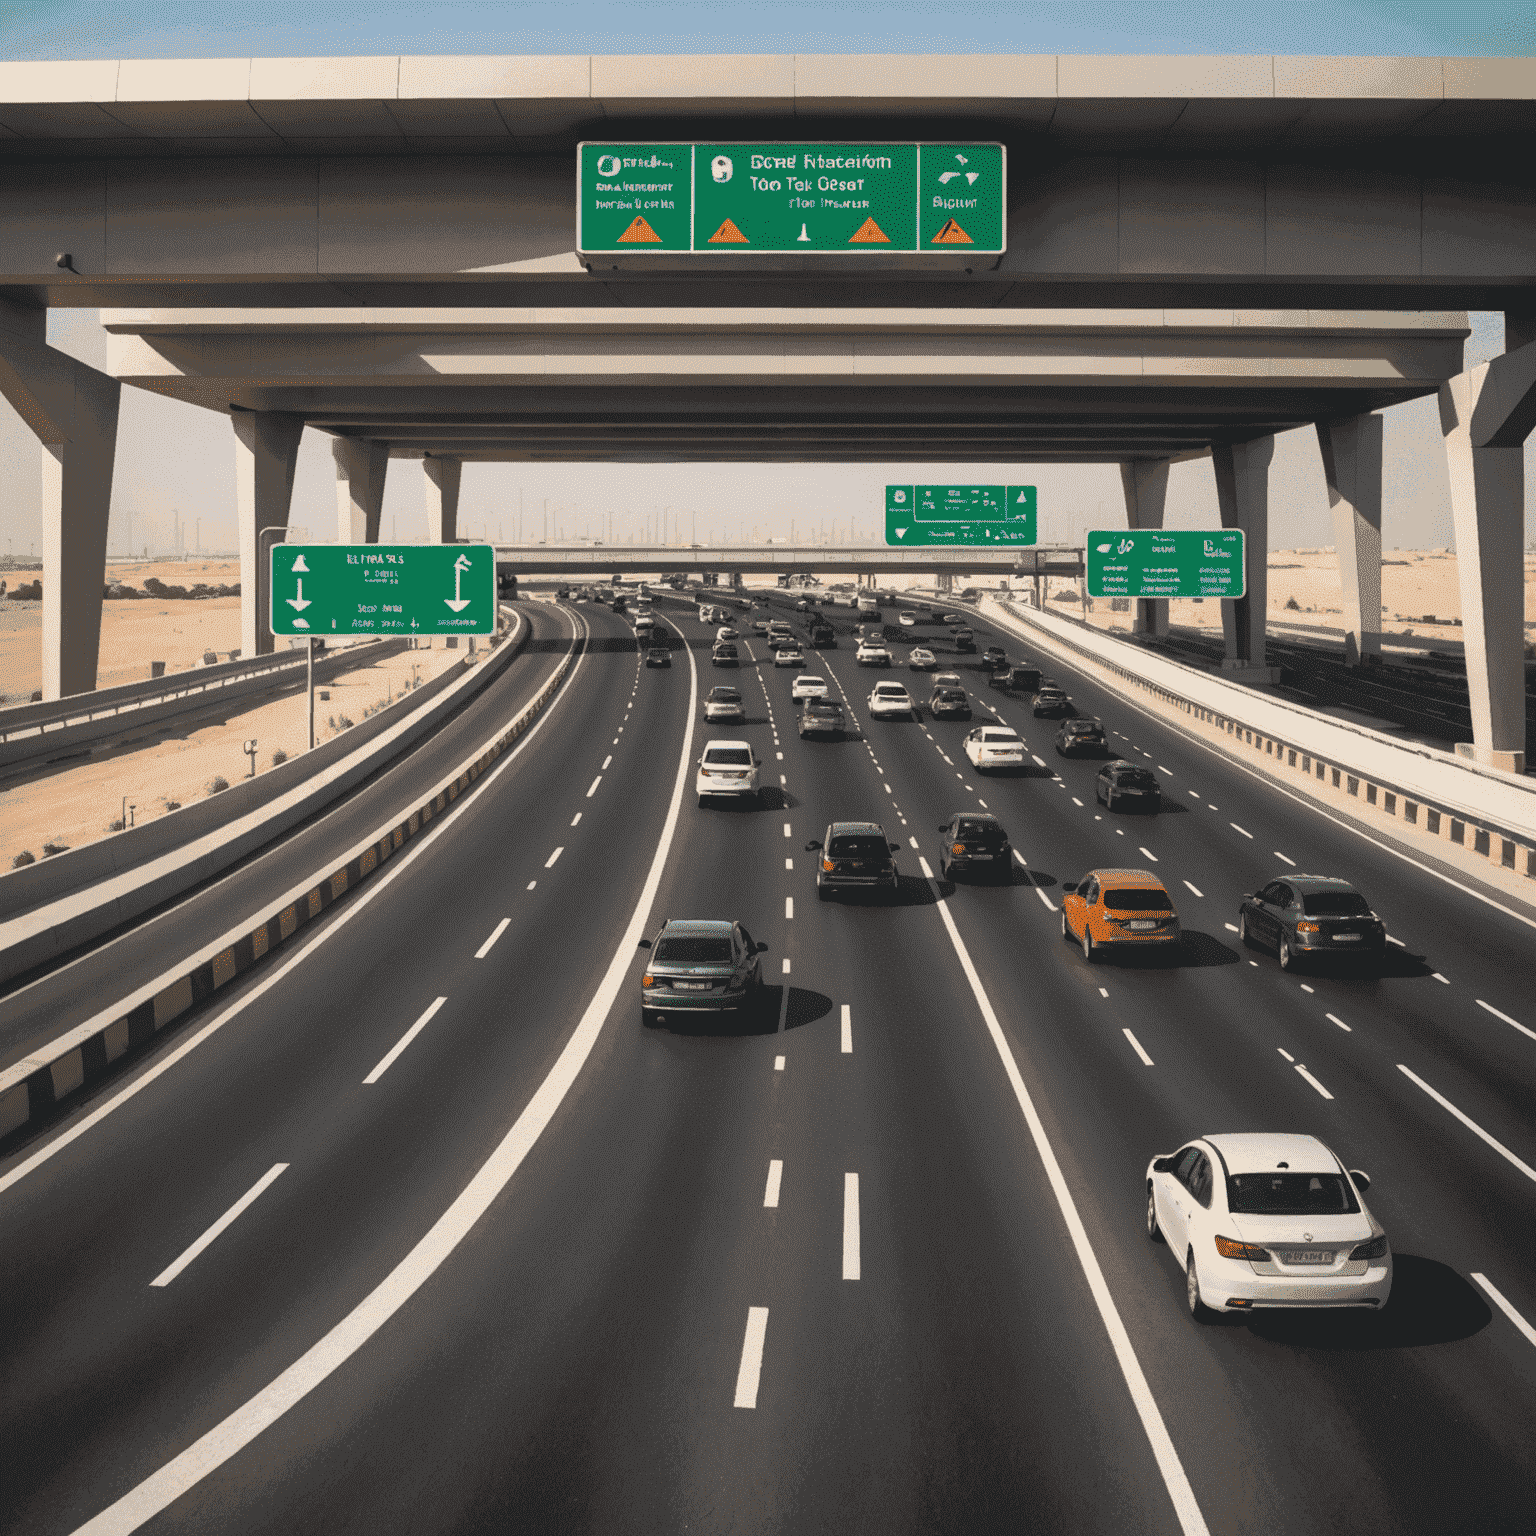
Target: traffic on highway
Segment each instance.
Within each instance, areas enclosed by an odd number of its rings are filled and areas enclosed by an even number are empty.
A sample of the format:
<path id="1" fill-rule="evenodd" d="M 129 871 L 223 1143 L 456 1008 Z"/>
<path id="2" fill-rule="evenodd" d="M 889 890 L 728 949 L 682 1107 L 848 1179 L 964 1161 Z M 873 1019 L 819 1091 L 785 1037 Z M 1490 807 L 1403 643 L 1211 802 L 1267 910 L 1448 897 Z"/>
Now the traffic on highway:
<path id="1" fill-rule="evenodd" d="M 1536 1280 L 1532 1267 L 1535 916 L 1290 792 L 1005 626 L 994 607 L 887 593 L 844 607 L 792 590 L 751 591 L 727 608 L 702 589 L 520 602 L 534 639 L 454 726 L 461 753 L 493 733 L 564 657 L 573 664 L 536 725 L 371 883 L 331 909 L 299 945 L 235 981 L 92 1097 L 0 1158 L 5 1251 L 4 1530 L 8 1532 L 895 1531 L 1529 1533 L 1536 1474 Z M 105 956 L 52 986 L 47 1007 L 106 1007 L 123 971 Z"/>

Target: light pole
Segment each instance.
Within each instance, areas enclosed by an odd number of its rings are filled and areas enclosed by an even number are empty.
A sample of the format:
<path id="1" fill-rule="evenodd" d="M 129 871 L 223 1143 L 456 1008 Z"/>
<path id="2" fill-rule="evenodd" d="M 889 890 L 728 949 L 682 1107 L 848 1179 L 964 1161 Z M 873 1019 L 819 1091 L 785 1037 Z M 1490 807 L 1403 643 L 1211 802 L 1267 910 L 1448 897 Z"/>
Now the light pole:
<path id="1" fill-rule="evenodd" d="M 251 763 L 250 771 L 247 777 L 254 778 L 256 774 L 256 767 L 255 762 L 258 743 L 258 739 L 250 738 L 245 741 L 242 750 L 249 756 Z"/>

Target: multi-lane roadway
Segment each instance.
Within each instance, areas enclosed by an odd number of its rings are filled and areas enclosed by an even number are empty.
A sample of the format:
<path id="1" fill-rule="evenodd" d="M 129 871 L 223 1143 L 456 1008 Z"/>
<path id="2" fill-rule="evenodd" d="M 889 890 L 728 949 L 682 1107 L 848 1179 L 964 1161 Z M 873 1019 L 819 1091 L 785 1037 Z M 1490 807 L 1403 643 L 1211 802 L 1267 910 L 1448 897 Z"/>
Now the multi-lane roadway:
<path id="1" fill-rule="evenodd" d="M 747 634 L 740 674 L 710 669 L 711 629 L 669 603 L 673 666 L 642 669 L 628 622 L 592 605 L 563 610 L 580 661 L 538 728 L 436 827 L 296 950 L 217 1000 L 223 1024 L 168 1067 L 160 1055 L 0 1166 L 5 1278 L 1 1521 L 7 1531 L 617 1531 L 1528 1532 L 1536 1473 L 1536 1285 L 1531 1270 L 1536 1157 L 1532 915 L 1404 859 L 1056 662 L 1046 666 L 1166 788 L 1157 817 L 1111 815 L 1094 803 L 1095 762 L 1059 760 L 1025 701 L 989 696 L 981 673 L 922 628 L 976 697 L 1026 737 L 1032 766 L 1017 778 L 982 778 L 964 758 L 962 722 L 869 722 L 863 703 L 877 673 L 855 667 L 850 644 L 806 657 L 850 710 L 850 740 L 801 742 L 784 670 Z M 1370 1204 L 1393 1240 L 1397 1282 L 1388 1312 L 1189 1319 L 1178 1261 L 1143 1232 L 1146 1159 L 1205 1131 L 1310 1131 L 1372 1177 Z M 1377 974 L 1288 975 L 1232 932 L 1241 895 L 1286 869 L 1345 874 L 1371 896 L 1396 943 Z M 646 1030 L 639 1014 L 640 945 L 668 917 L 738 917 L 766 945 L 764 1007 L 751 1020 Z M 1174 892 L 1190 942 L 1180 963 L 1090 965 L 1060 938 L 1058 885 L 1098 865 L 1148 867 Z M 818 903 L 808 842 L 833 819 L 876 819 L 902 847 L 900 900 Z M 1010 885 L 939 883 L 937 823 L 983 804 L 1003 820 L 1019 856 Z M 697 807 L 692 766 L 709 736 L 747 737 L 765 763 L 758 807 Z M 716 680 L 742 687 L 749 723 L 705 728 L 699 700 Z M 977 623 L 979 643 L 1022 647 Z"/>

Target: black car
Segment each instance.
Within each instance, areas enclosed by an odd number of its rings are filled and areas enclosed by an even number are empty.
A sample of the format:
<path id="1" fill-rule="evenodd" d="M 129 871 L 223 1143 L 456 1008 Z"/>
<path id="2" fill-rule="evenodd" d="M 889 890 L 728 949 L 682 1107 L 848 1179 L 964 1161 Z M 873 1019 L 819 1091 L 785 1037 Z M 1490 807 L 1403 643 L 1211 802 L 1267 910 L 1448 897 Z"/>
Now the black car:
<path id="1" fill-rule="evenodd" d="M 1292 970 L 1302 958 L 1367 954 L 1378 957 L 1386 950 L 1385 926 L 1362 894 L 1349 882 L 1341 878 L 1304 875 L 1285 876 L 1244 897 L 1239 913 L 1239 932 L 1245 944 L 1276 948 L 1281 969 Z"/>
<path id="2" fill-rule="evenodd" d="M 966 692 L 962 689 L 951 687 L 940 687 L 933 690 L 928 703 L 929 712 L 936 719 L 946 718 L 968 720 L 973 716 Z"/>
<path id="3" fill-rule="evenodd" d="M 660 667 L 671 668 L 671 653 L 669 649 L 663 646 L 651 646 L 645 653 L 645 667 Z"/>
<path id="4" fill-rule="evenodd" d="M 712 665 L 717 666 L 739 667 L 740 661 L 737 645 L 732 642 L 719 642 L 712 649 Z"/>
<path id="5" fill-rule="evenodd" d="M 812 647 L 818 649 L 836 648 L 835 632 L 829 624 L 813 622 L 809 629 L 809 642 Z"/>
<path id="6" fill-rule="evenodd" d="M 973 631 L 963 626 L 952 630 L 952 637 L 956 652 L 969 653 L 974 653 L 977 648 Z"/>
<path id="7" fill-rule="evenodd" d="M 1096 782 L 1096 800 L 1110 810 L 1139 810 L 1156 811 L 1160 808 L 1161 792 L 1158 780 L 1152 772 L 1126 760 L 1115 760 L 1101 769 Z"/>
<path id="8" fill-rule="evenodd" d="M 820 851 L 816 879 L 818 898 L 824 901 L 839 890 L 884 890 L 894 893 L 899 890 L 899 876 L 894 857 L 901 845 L 889 841 L 880 824 L 868 822 L 836 822 L 828 825 L 823 839 L 805 843 L 806 851 Z"/>
<path id="9" fill-rule="evenodd" d="M 941 880 L 951 878 L 951 873 L 970 873 L 1011 883 L 1011 849 L 1006 832 L 995 816 L 961 811 L 939 827 L 941 842 L 939 862 Z"/>
<path id="10" fill-rule="evenodd" d="M 1016 664 L 995 670 L 989 680 L 992 685 L 1009 692 L 1029 693 L 1032 697 L 1041 687 L 1042 680 L 1039 668 L 1031 665 L 1020 665 Z"/>
<path id="11" fill-rule="evenodd" d="M 1074 707 L 1068 695 L 1061 689 L 1044 687 L 1033 696 L 1032 711 L 1035 718 L 1063 718 L 1074 714 Z"/>
<path id="12" fill-rule="evenodd" d="M 1108 751 L 1107 736 L 1102 723 L 1094 717 L 1073 717 L 1063 721 L 1058 731 L 1055 746 L 1058 755 L 1069 756 L 1077 754 L 1101 755 Z"/>
<path id="13" fill-rule="evenodd" d="M 763 983 L 760 957 L 768 945 L 754 941 L 742 923 L 723 920 L 668 920 L 654 942 L 642 940 L 642 947 L 651 950 L 641 981 L 642 1024 L 650 1028 L 667 1016 L 691 1012 L 737 1012 L 751 1009 L 759 999 Z"/>
<path id="14" fill-rule="evenodd" d="M 994 645 L 986 648 L 982 655 L 982 664 L 988 668 L 996 669 L 1008 666 L 1007 654 L 1002 647 Z"/>
<path id="15" fill-rule="evenodd" d="M 842 736 L 846 730 L 846 718 L 842 706 L 828 699 L 814 698 L 806 700 L 799 718 L 798 731 L 801 738 L 812 736 Z"/>
<path id="16" fill-rule="evenodd" d="M 627 599 L 622 595 L 615 595 L 612 600 L 612 611 L 617 615 L 625 613 L 627 609 Z"/>
<path id="17" fill-rule="evenodd" d="M 557 589 L 555 596 L 558 601 L 568 601 L 570 598 L 570 588 L 562 587 Z"/>

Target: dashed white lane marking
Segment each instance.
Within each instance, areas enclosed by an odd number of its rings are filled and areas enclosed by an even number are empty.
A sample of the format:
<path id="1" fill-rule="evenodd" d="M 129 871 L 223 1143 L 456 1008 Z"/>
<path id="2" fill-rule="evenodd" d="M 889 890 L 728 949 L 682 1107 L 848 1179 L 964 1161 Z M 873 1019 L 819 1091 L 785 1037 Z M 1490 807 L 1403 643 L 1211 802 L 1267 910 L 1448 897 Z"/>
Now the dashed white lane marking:
<path id="1" fill-rule="evenodd" d="M 1406 947 L 1405 942 L 1389 934 L 1385 936 L 1388 942 L 1400 947 Z"/>
<path id="2" fill-rule="evenodd" d="M 563 845 L 556 848 L 547 860 L 544 867 L 547 869 L 552 868 L 564 850 Z"/>
<path id="3" fill-rule="evenodd" d="M 511 918 L 503 918 L 475 954 L 477 960 L 484 959 L 494 945 L 510 925 Z"/>
<path id="4" fill-rule="evenodd" d="M 850 1005 L 844 1004 L 841 1007 L 841 1020 L 840 1053 L 845 1054 L 852 1054 L 853 1048 Z"/>
<path id="5" fill-rule="evenodd" d="M 792 833 L 791 825 L 788 821 L 783 824 L 783 834 L 785 838 L 791 837 Z"/>
<path id="6" fill-rule="evenodd" d="M 1139 851 L 1146 857 L 1153 862 L 1159 862 L 1157 856 L 1153 854 L 1144 846 L 1139 846 Z"/>
<path id="7" fill-rule="evenodd" d="M 1203 898 L 1203 892 L 1191 882 L 1186 879 L 1183 882 L 1188 889 L 1198 898 Z"/>
<path id="8" fill-rule="evenodd" d="M 610 745 L 617 745 L 618 743 L 618 739 L 617 734 Z M 622 728 L 623 727 L 619 728 L 622 729 Z"/>
<path id="9" fill-rule="evenodd" d="M 1295 1059 L 1296 1058 L 1282 1048 L 1277 1048 L 1279 1054 L 1280 1054 L 1289 1062 L 1294 1063 Z"/>
<path id="10" fill-rule="evenodd" d="M 1315 989 L 1307 984 L 1300 984 L 1300 989 L 1309 994 L 1314 993 Z"/>
<path id="11" fill-rule="evenodd" d="M 786 785 L 787 781 L 786 776 L 781 774 L 779 777 L 779 781 L 782 786 Z"/>
<path id="12" fill-rule="evenodd" d="M 1403 1073 L 1433 1099 L 1531 1180 L 1536 1181 L 1536 1170 L 1522 1160 L 1405 1065 L 1398 1063 L 1398 1070 Z"/>
<path id="13" fill-rule="evenodd" d="M 1192 790 L 1188 790 L 1187 793 L 1193 798 L 1198 800 L 1201 798 L 1196 792 Z"/>
<path id="14" fill-rule="evenodd" d="M 749 1307 L 735 1391 L 734 1406 L 738 1408 L 755 1409 L 757 1404 L 767 1323 L 770 1310 L 766 1307 Z"/>
<path id="15" fill-rule="evenodd" d="M 446 1002 L 446 997 L 440 995 L 434 1001 L 381 1060 L 363 1081 L 364 1085 L 374 1085 Z"/>
<path id="16" fill-rule="evenodd" d="M 290 1165 L 286 1163 L 279 1163 L 274 1166 L 171 1264 L 150 1282 L 151 1287 L 163 1288 L 168 1285 L 229 1227 Z"/>
<path id="17" fill-rule="evenodd" d="M 774 1061 L 774 1070 L 781 1072 L 785 1070 L 786 1057 L 783 1055 L 777 1055 Z"/>
<path id="18" fill-rule="evenodd" d="M 579 824 L 584 813 L 578 811 L 569 825 L 573 828 Z"/>
<path id="19" fill-rule="evenodd" d="M 1234 933 L 1239 933 L 1240 931 L 1239 926 L 1229 923 L 1224 923 L 1224 928 L 1228 931 Z"/>
<path id="20" fill-rule="evenodd" d="M 765 1208 L 778 1208 L 779 1200 L 783 1166 L 782 1159 L 770 1160 L 763 1204 Z"/>
<path id="21" fill-rule="evenodd" d="M 776 759 L 782 761 L 784 756 L 781 750 L 775 753 Z"/>
<path id="22" fill-rule="evenodd" d="M 592 798 L 601 782 L 602 775 L 600 774 L 593 780 L 591 785 L 586 793 L 586 798 Z"/>
<path id="23" fill-rule="evenodd" d="M 912 848 L 916 850 L 919 846 L 917 839 L 913 836 L 909 836 L 909 841 Z"/>
<path id="24" fill-rule="evenodd" d="M 782 973 L 786 975 L 791 974 L 791 961 L 790 957 L 784 957 L 782 961 Z"/>
<path id="25" fill-rule="evenodd" d="M 1208 808 L 1212 811 L 1219 811 L 1219 807 L 1210 802 L 1206 802 Z"/>
<path id="26" fill-rule="evenodd" d="M 1471 1279 L 1481 1286 L 1500 1309 L 1531 1345 L 1536 1346 L 1536 1329 L 1508 1301 L 1494 1284 L 1479 1272 L 1471 1272 Z"/>
<path id="27" fill-rule="evenodd" d="M 527 892 L 536 889 L 537 881 L 536 879 L 529 882 L 526 887 Z"/>
<path id="28" fill-rule="evenodd" d="M 1352 1032 L 1352 1027 L 1332 1013 L 1326 1013 L 1325 1017 L 1343 1031 L 1348 1032 Z"/>
<path id="29" fill-rule="evenodd" d="M 1125 835 L 1122 829 L 1116 827 L 1116 834 L 1123 836 Z"/>
<path id="30" fill-rule="evenodd" d="M 1170 777 L 1175 776 L 1172 770 L 1169 769 L 1159 763 L 1158 767 L 1159 771 Z"/>
<path id="31" fill-rule="evenodd" d="M 786 870 L 793 870 L 793 857 L 786 857 L 785 862 L 785 866 Z"/>
<path id="32" fill-rule="evenodd" d="M 1121 1031 L 1145 1066 L 1151 1067 L 1155 1064 L 1129 1028 L 1125 1028 Z"/>
<path id="33" fill-rule="evenodd" d="M 1309 1072 L 1305 1065 L 1298 1064 L 1293 1069 L 1326 1100 L 1333 1100 L 1334 1096 L 1324 1087 L 1318 1079 Z"/>
<path id="34" fill-rule="evenodd" d="M 848 1171 L 845 1175 L 844 1189 L 842 1255 L 842 1278 L 846 1281 L 858 1281 L 861 1277 L 859 1189 L 859 1174 Z"/>
<path id="35" fill-rule="evenodd" d="M 1032 753 L 1031 755 L 1033 760 L 1039 767 L 1044 768 L 1047 766 L 1044 760 L 1040 757 Z"/>
<path id="36" fill-rule="evenodd" d="M 785 897 L 785 919 L 793 919 L 794 915 L 794 897 Z"/>
<path id="37" fill-rule="evenodd" d="M 1277 850 L 1272 855 L 1291 867 L 1295 867 L 1295 861 Z"/>
<path id="38" fill-rule="evenodd" d="M 1074 805 L 1075 805 L 1081 808 L 1084 806 L 1084 802 L 1076 796 L 1072 797 Z"/>
<path id="39" fill-rule="evenodd" d="M 1107 988 L 1101 986 L 1098 990 L 1101 997 L 1107 999 L 1109 995 Z"/>
<path id="40" fill-rule="evenodd" d="M 1476 999 L 1478 1006 L 1499 1019 L 1532 1039 L 1536 1039 L 1536 1032 L 1481 999 Z"/>
<path id="41" fill-rule="evenodd" d="M 1246 838 L 1252 840 L 1253 835 L 1235 822 L 1229 822 L 1230 826 Z"/>
<path id="42" fill-rule="evenodd" d="M 604 760 L 601 766 L 604 772 L 608 769 L 613 759 L 611 754 L 604 758 Z"/>
<path id="43" fill-rule="evenodd" d="M 1438 972 L 1432 972 L 1433 979 L 1443 984 L 1450 985 L 1448 979 L 1442 974 Z"/>

